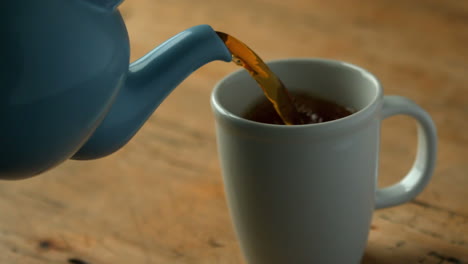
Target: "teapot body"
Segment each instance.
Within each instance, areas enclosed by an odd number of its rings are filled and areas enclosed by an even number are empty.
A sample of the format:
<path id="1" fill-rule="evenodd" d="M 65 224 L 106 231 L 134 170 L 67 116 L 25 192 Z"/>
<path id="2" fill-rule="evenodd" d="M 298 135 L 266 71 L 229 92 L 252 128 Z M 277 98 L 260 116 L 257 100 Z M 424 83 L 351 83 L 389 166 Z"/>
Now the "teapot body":
<path id="1" fill-rule="evenodd" d="M 84 1 L 56 0 L 38 1 L 17 0 L 4 3 L 0 16 L 3 37 L 0 43 L 0 131 L 0 178 L 15 179 L 40 173 L 71 157 L 87 140 L 105 116 L 117 94 L 124 84 L 129 64 L 129 41 L 125 25 L 118 10 L 106 10 L 92 7 Z"/>

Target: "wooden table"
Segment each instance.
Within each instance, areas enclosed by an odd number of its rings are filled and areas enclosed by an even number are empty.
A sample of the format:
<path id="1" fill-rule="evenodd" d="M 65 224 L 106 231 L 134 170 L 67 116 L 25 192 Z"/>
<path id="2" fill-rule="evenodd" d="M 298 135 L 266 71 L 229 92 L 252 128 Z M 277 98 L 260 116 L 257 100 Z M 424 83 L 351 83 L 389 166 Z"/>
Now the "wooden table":
<path id="1" fill-rule="evenodd" d="M 264 0 L 200 1 L 131 0 L 120 6 L 130 34 L 133 61 L 169 37 L 193 25 L 209 23 L 216 29 L 233 35 L 246 42 L 266 60 L 289 57 L 324 57 L 344 60 L 363 66 L 379 76 L 388 94 L 397 94 L 409 97 L 429 111 L 438 126 L 439 150 L 437 167 L 432 181 L 422 194 L 414 201 L 404 205 L 375 212 L 369 240 L 363 264 L 435 263 L 468 263 L 468 50 L 468 2 L 460 0 L 419 0 L 415 1 L 393 0 L 326 1 L 312 0 Z M 212 87 L 220 78 L 237 69 L 235 65 L 222 62 L 213 62 L 193 74 L 173 92 L 130 143 L 118 153 L 104 159 L 88 162 L 70 161 L 43 175 L 24 181 L 0 182 L 0 263 L 69 263 L 73 264 L 140 263 L 182 264 L 244 263 L 231 224 L 225 200 L 216 149 L 213 117 L 210 110 L 209 97 Z M 412 164 L 416 145 L 415 124 L 408 118 L 396 117 L 384 122 L 383 130 L 380 186 L 390 185 L 400 179 Z"/>

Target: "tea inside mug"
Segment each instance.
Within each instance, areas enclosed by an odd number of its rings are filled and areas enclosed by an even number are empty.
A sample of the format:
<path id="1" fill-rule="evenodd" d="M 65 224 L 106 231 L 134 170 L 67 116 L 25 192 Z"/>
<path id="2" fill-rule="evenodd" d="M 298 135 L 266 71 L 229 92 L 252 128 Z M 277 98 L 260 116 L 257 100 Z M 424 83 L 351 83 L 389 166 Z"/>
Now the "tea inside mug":
<path id="1" fill-rule="evenodd" d="M 320 98 L 341 106 L 355 113 L 359 112 L 370 105 L 378 97 L 383 96 L 372 87 L 379 86 L 378 80 L 372 77 L 371 73 L 367 72 L 356 66 L 344 62 L 310 58 L 312 59 L 286 59 L 269 62 L 268 65 L 272 71 L 279 76 L 291 95 L 305 94 Z M 213 102 L 225 112 L 233 116 L 244 119 L 247 112 L 260 101 L 265 98 L 262 89 L 258 89 L 258 83 L 245 71 L 237 71 L 224 79 L 216 86 L 216 90 L 213 95 Z"/>
<path id="2" fill-rule="evenodd" d="M 299 115 L 300 115 L 303 124 L 310 124 L 326 122 L 342 118 L 350 115 L 356 111 L 349 107 L 345 107 L 331 101 L 323 99 L 318 96 L 302 92 L 304 93 L 291 93 L 292 102 L 295 106 Z M 284 123 L 269 101 L 264 98 L 260 98 L 253 104 L 252 104 L 242 116 L 246 119 L 257 122 L 269 124 L 283 125 Z"/>

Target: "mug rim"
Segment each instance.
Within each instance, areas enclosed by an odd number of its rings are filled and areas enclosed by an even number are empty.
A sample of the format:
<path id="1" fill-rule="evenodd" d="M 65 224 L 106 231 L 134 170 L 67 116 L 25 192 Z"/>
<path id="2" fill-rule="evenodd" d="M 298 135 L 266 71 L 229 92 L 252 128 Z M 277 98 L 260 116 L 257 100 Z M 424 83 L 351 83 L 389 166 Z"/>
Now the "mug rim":
<path id="1" fill-rule="evenodd" d="M 340 60 L 321 58 L 284 58 L 272 60 L 266 62 L 266 65 L 295 63 L 299 62 L 302 63 L 304 62 L 316 64 L 325 64 L 342 67 L 351 68 L 361 73 L 362 77 L 366 78 L 372 82 L 376 91 L 375 95 L 365 107 L 348 116 L 341 118 L 325 122 L 308 124 L 294 125 L 272 124 L 263 123 L 249 120 L 239 116 L 231 112 L 222 105 L 218 97 L 224 83 L 238 75 L 243 73 L 246 69 L 240 69 L 230 73 L 216 83 L 211 93 L 211 106 L 216 116 L 224 117 L 229 122 L 242 127 L 252 127 L 271 130 L 273 129 L 286 130 L 301 130 L 307 128 L 321 128 L 326 130 L 346 126 L 352 119 L 355 124 L 357 119 L 362 121 L 368 119 L 380 105 L 380 100 L 383 96 L 383 91 L 381 83 L 376 76 L 367 70 L 355 64 Z"/>

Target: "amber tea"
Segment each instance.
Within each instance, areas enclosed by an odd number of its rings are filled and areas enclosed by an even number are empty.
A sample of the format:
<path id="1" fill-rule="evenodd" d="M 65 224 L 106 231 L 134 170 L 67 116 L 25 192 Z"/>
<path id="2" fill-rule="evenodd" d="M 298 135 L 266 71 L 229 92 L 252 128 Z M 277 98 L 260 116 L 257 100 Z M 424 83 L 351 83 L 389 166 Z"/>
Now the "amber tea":
<path id="1" fill-rule="evenodd" d="M 265 95 L 272 105 L 280 117 L 284 124 L 290 125 L 301 124 L 303 123 L 300 116 L 289 95 L 287 90 L 280 80 L 269 68 L 257 54 L 246 45 L 232 36 L 222 32 L 216 32 L 223 41 L 232 54 L 233 60 L 236 64 L 245 68 L 256 81 L 262 89 Z"/>
<path id="2" fill-rule="evenodd" d="M 246 45 L 232 36 L 222 32 L 216 32 L 223 41 L 232 54 L 233 62 L 240 66 L 244 67 L 256 81 L 262 89 L 266 97 L 249 110 L 244 116 L 247 119 L 259 122 L 274 124 L 281 124 L 292 125 L 316 123 L 329 121 L 341 118 L 352 114 L 352 110 L 326 100 L 313 96 L 304 94 L 290 95 L 287 89 L 281 81 L 270 69 L 257 54 Z"/>
<path id="3" fill-rule="evenodd" d="M 331 101 L 325 100 L 317 96 L 304 93 L 293 93 L 291 95 L 292 101 L 302 121 L 302 124 L 309 124 L 326 122 L 342 118 L 352 114 L 354 112 L 352 109 L 344 107 Z M 284 124 L 284 123 L 270 102 L 264 98 L 261 98 L 251 106 L 248 109 L 243 115 L 243 117 L 249 120 L 269 124 Z"/>

